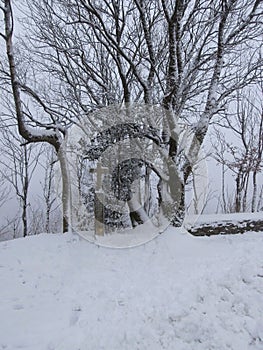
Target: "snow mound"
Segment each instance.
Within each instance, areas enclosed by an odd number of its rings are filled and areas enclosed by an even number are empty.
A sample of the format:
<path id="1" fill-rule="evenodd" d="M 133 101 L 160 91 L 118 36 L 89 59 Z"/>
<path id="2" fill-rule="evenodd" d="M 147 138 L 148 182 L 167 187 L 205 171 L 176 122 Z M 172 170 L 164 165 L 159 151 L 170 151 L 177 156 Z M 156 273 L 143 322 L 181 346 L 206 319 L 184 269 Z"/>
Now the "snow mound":
<path id="1" fill-rule="evenodd" d="M 263 233 L 251 233 L 242 235 L 207 237 L 194 237 L 175 229 L 169 228 L 166 232 L 150 242 L 139 247 L 119 250 L 100 247 L 73 235 L 42 235 L 0 243 L 0 349 L 11 350 L 21 349 L 34 350 L 147 350 L 158 350 L 162 349 L 177 350 L 217 350 L 263 349 Z"/>

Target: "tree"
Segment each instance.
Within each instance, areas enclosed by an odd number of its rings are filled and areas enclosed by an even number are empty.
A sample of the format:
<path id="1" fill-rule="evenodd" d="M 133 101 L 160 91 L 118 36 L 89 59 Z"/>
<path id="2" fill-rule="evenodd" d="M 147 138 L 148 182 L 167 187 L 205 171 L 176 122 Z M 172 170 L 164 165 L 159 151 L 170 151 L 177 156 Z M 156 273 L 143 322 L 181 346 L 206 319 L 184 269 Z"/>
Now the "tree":
<path id="1" fill-rule="evenodd" d="M 20 136 L 10 127 L 2 128 L 1 135 L 0 148 L 4 154 L 1 158 L 0 163 L 2 167 L 0 171 L 1 175 L 14 191 L 19 201 L 19 204 L 21 208 L 22 225 L 23 237 L 26 237 L 29 233 L 28 212 L 28 208 L 30 204 L 29 195 L 29 187 L 37 165 L 41 151 L 36 149 L 33 144 L 21 146 L 22 141 Z"/>
<path id="2" fill-rule="evenodd" d="M 236 212 L 251 210 L 252 212 L 256 211 L 258 199 L 258 175 L 262 172 L 263 158 L 263 110 L 262 101 L 256 97 L 262 95 L 262 90 L 259 84 L 256 89 L 255 85 L 252 91 L 237 92 L 237 99 L 234 103 L 233 112 L 229 108 L 229 112 L 216 126 L 214 147 L 216 150 L 214 157 L 222 166 L 223 175 L 222 180 L 223 181 L 222 190 L 223 207 L 226 212 L 225 184 L 224 175 L 226 169 L 230 170 L 234 175 L 235 179 L 235 187 L 234 202 L 229 209 Z M 224 131 L 227 129 L 231 134 L 231 142 L 227 140 L 230 138 Z"/>
<path id="3" fill-rule="evenodd" d="M 31 94 L 35 101 L 46 113 L 46 117 L 49 120 L 43 122 L 34 117 L 31 112 L 22 96 L 22 91 L 23 85 L 17 70 L 17 62 L 15 59 L 13 39 L 14 31 L 14 16 L 10 0 L 1 0 L 1 4 L 0 8 L 3 14 L 5 26 L 4 33 L 0 33 L 1 38 L 5 40 L 7 58 L 9 69 L 8 79 L 10 79 L 12 93 L 14 101 L 17 122 L 20 135 L 26 140 L 26 144 L 41 142 L 46 142 L 52 145 L 56 151 L 60 162 L 63 181 L 62 185 L 63 189 L 63 194 L 62 198 L 63 202 L 63 231 L 67 231 L 69 228 L 70 214 L 70 191 L 66 160 L 62 145 L 63 136 L 65 135 L 66 130 L 58 116 L 52 113 L 52 110 L 30 90 Z"/>
<path id="4" fill-rule="evenodd" d="M 177 128 L 178 120 L 183 120 L 190 124 L 199 144 L 195 142 L 190 147 L 191 159 L 196 158 L 207 132 L 210 122 L 214 116 L 221 113 L 226 108 L 228 99 L 236 92 L 258 79 L 258 73 L 262 64 L 259 53 L 261 43 L 257 42 L 263 29 L 258 24 L 261 13 L 260 0 L 248 1 L 242 0 L 214 1 L 194 0 L 188 1 L 178 0 L 174 2 L 161 0 L 149 1 L 135 0 L 128 2 L 122 0 L 116 1 L 100 0 L 95 2 L 90 0 L 78 0 L 28 1 L 27 6 L 30 12 L 28 19 L 28 36 L 24 39 L 28 61 L 27 74 L 32 81 L 30 87 L 19 80 L 15 68 L 13 53 L 10 49 L 12 34 L 10 1 L 6 0 L 2 9 L 6 17 L 6 34 L 1 36 L 6 40 L 13 90 L 16 101 L 20 131 L 25 138 L 32 141 L 47 141 L 54 145 L 58 152 L 61 142 L 57 135 L 65 134 L 65 127 L 69 122 L 78 124 L 79 118 L 85 116 L 92 126 L 96 122 L 90 118 L 90 111 L 114 103 L 124 103 L 142 102 L 148 104 L 161 104 L 170 116 L 163 130 L 161 142 L 174 162 L 174 166 L 169 169 L 169 176 L 172 180 L 180 172 L 183 191 L 192 171 L 192 165 L 188 158 L 182 159 L 179 153 Z M 25 117 L 21 110 L 21 91 L 40 105 L 51 119 L 51 123 L 45 124 L 29 116 L 35 127 L 39 125 L 49 128 L 40 134 L 35 132 L 36 128 L 28 130 Z M 166 143 L 165 136 L 167 128 L 171 136 Z M 181 198 L 181 210 L 184 211 L 184 196 Z M 172 196 L 178 193 L 171 187 Z M 65 183 L 67 176 L 64 164 Z"/>

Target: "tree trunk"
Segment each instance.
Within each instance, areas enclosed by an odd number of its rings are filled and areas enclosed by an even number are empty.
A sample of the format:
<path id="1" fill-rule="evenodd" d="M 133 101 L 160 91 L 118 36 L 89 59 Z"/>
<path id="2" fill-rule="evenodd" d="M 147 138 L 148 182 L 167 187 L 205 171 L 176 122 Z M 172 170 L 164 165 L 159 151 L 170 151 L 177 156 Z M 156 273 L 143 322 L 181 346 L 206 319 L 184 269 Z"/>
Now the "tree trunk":
<path id="1" fill-rule="evenodd" d="M 144 195 L 145 193 L 144 202 L 144 209 L 148 216 L 150 215 L 151 205 L 152 207 L 151 194 L 151 185 L 150 178 L 151 170 L 146 164 L 145 169 L 145 184 L 144 189 L 145 187 Z"/>
<path id="2" fill-rule="evenodd" d="M 70 232 L 71 230 L 71 194 L 70 177 L 65 149 L 64 149 L 63 145 L 61 145 L 58 152 L 58 157 L 60 165 L 62 181 L 62 201 L 63 223 L 63 233 L 66 232 Z"/>
<path id="3" fill-rule="evenodd" d="M 128 201 L 128 204 L 130 212 L 130 216 L 133 227 L 135 227 L 138 225 L 146 223 L 149 219 L 149 218 L 146 212 L 141 204 L 134 198 L 132 198 L 132 199 Z"/>
<path id="4" fill-rule="evenodd" d="M 235 212 L 240 212 L 241 208 L 241 191 L 240 178 L 240 174 L 238 173 L 236 180 L 236 190 L 235 207 Z"/>
<path id="5" fill-rule="evenodd" d="M 24 170 L 23 189 L 23 204 L 22 211 L 23 231 L 23 237 L 26 237 L 28 234 L 28 226 L 27 217 L 28 197 L 29 179 L 28 168 L 29 166 L 28 161 L 27 146 L 24 146 L 24 159 L 25 163 L 24 166 Z"/>
<path id="6" fill-rule="evenodd" d="M 226 213 L 227 211 L 226 201 L 225 194 L 225 166 L 223 162 L 222 167 L 221 184 L 222 200 L 223 212 Z"/>
<path id="7" fill-rule="evenodd" d="M 257 173 L 255 170 L 253 173 L 253 189 L 252 196 L 251 211 L 254 212 L 255 212 L 256 203 L 257 191 Z"/>

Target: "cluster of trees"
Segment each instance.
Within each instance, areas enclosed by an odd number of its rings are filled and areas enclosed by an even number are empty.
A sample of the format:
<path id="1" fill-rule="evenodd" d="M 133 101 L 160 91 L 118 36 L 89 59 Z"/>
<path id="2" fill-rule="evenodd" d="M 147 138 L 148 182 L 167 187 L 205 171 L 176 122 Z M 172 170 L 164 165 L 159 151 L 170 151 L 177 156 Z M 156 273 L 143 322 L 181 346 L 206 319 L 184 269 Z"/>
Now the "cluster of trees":
<path id="1" fill-rule="evenodd" d="M 43 232 L 59 232 L 61 229 L 61 216 L 56 199 L 56 195 L 54 191 L 54 166 L 55 158 L 54 151 L 44 145 L 24 144 L 24 140 L 17 134 L 17 130 L 8 126 L 2 124 L 0 146 L 1 151 L 0 168 L 0 174 L 1 204 L 2 210 L 0 230 L 0 239 L 11 238 L 15 238 Z"/>
<path id="2" fill-rule="evenodd" d="M 63 231 L 68 230 L 70 221 L 70 181 L 63 141 L 72 125 L 78 126 L 83 118 L 92 126 L 97 122 L 93 120 L 94 110 L 114 104 L 124 104 L 141 103 L 161 106 L 170 114 L 161 134 L 161 143 L 175 164 L 169 168 L 169 179 L 181 174 L 182 194 L 191 179 L 192 165 L 187 158 L 181 159 L 177 130 L 178 121 L 182 121 L 190 127 L 197 141 L 189 146 L 193 159 L 197 156 L 212 123 L 215 125 L 218 141 L 222 147 L 217 148 L 216 159 L 223 164 L 223 174 L 227 166 L 236 175 L 235 211 L 247 210 L 246 196 L 251 175 L 253 180 L 252 210 L 260 209 L 256 199 L 258 190 L 257 177 L 262 165 L 262 106 L 254 102 L 246 91 L 253 91 L 255 85 L 261 83 L 262 57 L 262 28 L 261 24 L 262 8 L 260 0 L 175 0 L 111 0 L 29 0 L 16 6 L 22 6 L 14 11 L 15 0 L 0 0 L 1 22 L 0 40 L 5 47 L 5 54 L 2 58 L 0 68 L 0 86 L 12 117 L 12 123 L 16 123 L 23 141 L 21 151 L 26 159 L 31 158 L 31 175 L 38 158 L 30 149 L 35 143 L 47 143 L 53 147 L 62 172 Z M 222 128 L 231 128 L 241 143 L 240 153 L 227 142 L 221 132 Z M 20 25 L 23 29 L 19 37 L 17 13 L 23 18 Z M 227 209 L 225 188 L 222 200 L 223 211 Z M 5 121 L 7 130 L 9 121 L 2 112 L 1 118 Z M 182 212 L 185 208 L 183 195 L 180 204 Z M 257 133 L 251 142 L 246 136 L 253 134 Z M 224 152 L 233 157 L 225 157 Z"/>
<path id="3" fill-rule="evenodd" d="M 215 150 L 213 156 L 221 166 L 222 172 L 221 178 L 222 178 L 220 209 L 224 212 L 249 212 L 262 211 L 263 207 L 262 194 L 263 196 L 263 186 L 261 174 L 263 165 L 262 161 L 263 157 L 263 124 L 262 83 L 257 86 L 253 86 L 253 90 L 238 92 L 234 102 L 234 106 L 229 108 L 229 112 L 220 120 L 214 129 L 213 142 Z M 232 186 L 231 192 L 228 187 L 226 178 L 229 172 L 233 176 L 234 184 L 230 182 Z"/>

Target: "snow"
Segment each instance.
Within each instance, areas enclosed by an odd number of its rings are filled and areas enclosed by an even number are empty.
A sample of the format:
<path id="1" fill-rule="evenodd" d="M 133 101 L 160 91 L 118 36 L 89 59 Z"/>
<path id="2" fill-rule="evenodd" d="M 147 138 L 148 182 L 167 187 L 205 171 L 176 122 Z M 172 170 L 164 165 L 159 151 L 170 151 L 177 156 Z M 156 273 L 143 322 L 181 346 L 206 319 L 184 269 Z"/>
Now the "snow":
<path id="1" fill-rule="evenodd" d="M 73 234 L 43 234 L 0 243 L 0 349 L 11 350 L 21 349 L 34 350 L 126 350 L 162 349 L 179 350 L 228 350 L 252 350 L 263 349 L 263 233 L 248 233 L 241 235 L 205 237 L 193 237 L 179 229 L 169 228 L 166 232 L 146 244 L 135 248 L 119 249 L 111 249 L 95 245 Z"/>
<path id="2" fill-rule="evenodd" d="M 249 221 L 259 221 L 263 220 L 263 212 L 256 212 L 254 213 L 240 213 L 218 214 L 215 215 L 213 214 L 191 215 L 187 216 L 185 220 L 184 224 L 187 229 L 194 225 L 196 227 L 203 225 L 215 225 L 215 226 L 219 223 L 226 223 L 226 222 L 230 223 L 230 222 L 237 225 L 246 220 Z"/>
<path id="3" fill-rule="evenodd" d="M 168 220 L 163 219 L 162 225 L 158 226 L 153 225 L 150 220 L 144 224 L 139 225 L 133 229 L 132 228 L 124 229 L 123 231 L 117 232 L 114 234 L 97 235 L 92 231 L 78 231 L 79 235 L 90 242 L 104 247 L 113 248 L 130 248 L 138 246 L 147 242 L 155 238 L 166 229 L 169 225 Z M 145 227 L 148 227 L 146 232 Z"/>

